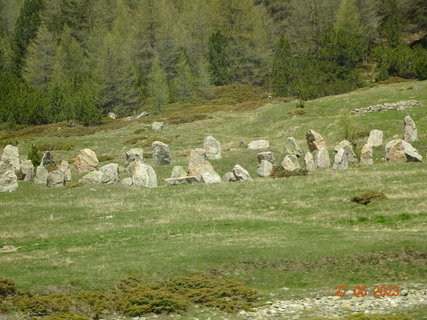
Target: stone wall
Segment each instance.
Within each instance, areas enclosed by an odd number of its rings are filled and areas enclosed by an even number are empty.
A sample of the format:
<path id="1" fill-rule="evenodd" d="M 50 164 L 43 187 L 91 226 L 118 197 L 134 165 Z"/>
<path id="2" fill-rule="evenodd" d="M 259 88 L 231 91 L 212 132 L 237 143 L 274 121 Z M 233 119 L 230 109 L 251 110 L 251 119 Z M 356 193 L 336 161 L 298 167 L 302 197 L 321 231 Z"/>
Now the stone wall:
<path id="1" fill-rule="evenodd" d="M 393 110 L 404 110 L 412 108 L 420 105 L 422 104 L 418 101 L 414 100 L 410 100 L 406 101 L 401 101 L 393 103 L 376 104 L 365 108 L 359 108 L 352 110 L 351 114 L 362 114 L 372 112 L 388 111 Z"/>

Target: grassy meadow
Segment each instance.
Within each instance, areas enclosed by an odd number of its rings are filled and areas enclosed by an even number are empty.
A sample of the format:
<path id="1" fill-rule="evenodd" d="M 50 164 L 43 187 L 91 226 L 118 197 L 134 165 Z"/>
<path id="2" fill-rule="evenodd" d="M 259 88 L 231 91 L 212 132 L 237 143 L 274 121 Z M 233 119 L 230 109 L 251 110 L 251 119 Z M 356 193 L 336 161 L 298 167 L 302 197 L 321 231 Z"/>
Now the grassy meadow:
<path id="1" fill-rule="evenodd" d="M 268 103 L 264 107 L 239 110 L 222 107 L 220 111 L 212 113 L 213 106 L 190 107 L 179 113 L 208 115 L 205 120 L 169 125 L 160 132 L 153 132 L 149 124 L 155 119 L 168 121 L 167 115 L 150 117 L 130 122 L 110 121 L 100 129 L 81 136 L 72 132 L 82 128 L 64 128 L 63 124 L 22 130 L 12 134 L 3 134 L 3 140 L 18 140 L 21 154 L 27 154 L 32 144 L 69 144 L 71 150 L 52 151 L 56 160 L 72 160 L 81 148 L 90 148 L 110 162 L 124 164 L 126 151 L 132 147 L 143 146 L 148 156 L 152 150 L 147 141 L 159 139 L 169 142 L 174 164 L 186 166 L 190 149 L 202 147 L 205 136 L 212 135 L 223 144 L 223 159 L 211 161 L 218 174 L 223 175 L 238 163 L 247 169 L 255 179 L 253 183 L 225 183 L 214 185 L 185 185 L 166 187 L 163 180 L 171 175 L 172 166 L 156 167 L 160 188 L 152 189 L 76 184 L 80 176 L 74 173 L 72 186 L 61 189 L 52 189 L 21 181 L 19 191 L 0 195 L 0 246 L 12 246 L 18 249 L 14 252 L 0 252 L 0 276 L 15 280 L 19 289 L 43 293 L 112 288 L 119 280 L 132 276 L 150 280 L 160 280 L 202 272 L 210 272 L 235 279 L 260 293 L 263 301 L 275 298 L 299 298 L 317 294 L 334 295 L 336 285 L 402 285 L 406 283 L 426 283 L 427 273 L 427 81 L 415 81 L 376 86 L 343 95 L 327 97 L 305 103 L 305 115 L 290 117 L 287 113 L 295 108 L 296 102 Z M 418 99 L 423 105 L 404 111 L 391 111 L 352 116 L 357 133 L 356 154 L 360 151 L 371 129 L 384 130 L 384 141 L 402 137 L 403 117 L 410 114 L 419 129 L 419 140 L 413 143 L 425 160 L 421 163 L 385 163 L 383 147 L 374 148 L 374 166 L 365 168 L 353 167 L 345 171 L 318 170 L 306 176 L 281 179 L 264 179 L 256 177 L 257 151 L 248 151 L 244 145 L 253 140 L 268 139 L 277 162 L 283 159 L 283 144 L 286 137 L 294 136 L 306 152 L 305 132 L 311 128 L 322 134 L 327 142 L 333 160 L 333 147 L 344 138 L 344 126 L 339 113 L 342 108 L 351 109 L 382 103 Z M 383 191 L 389 199 L 365 206 L 350 201 L 351 197 L 368 190 Z"/>

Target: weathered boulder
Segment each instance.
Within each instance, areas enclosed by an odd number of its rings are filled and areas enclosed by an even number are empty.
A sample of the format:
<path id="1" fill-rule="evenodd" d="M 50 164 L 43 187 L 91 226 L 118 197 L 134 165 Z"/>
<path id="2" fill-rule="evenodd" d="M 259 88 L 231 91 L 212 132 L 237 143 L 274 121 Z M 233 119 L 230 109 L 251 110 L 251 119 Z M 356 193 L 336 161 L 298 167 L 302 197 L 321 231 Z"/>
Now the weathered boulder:
<path id="1" fill-rule="evenodd" d="M 205 148 L 207 158 L 212 160 L 213 159 L 221 159 L 221 146 L 220 142 L 213 137 L 209 136 L 205 138 L 204 143 L 204 150 Z"/>
<path id="2" fill-rule="evenodd" d="M 47 169 L 43 166 L 41 165 L 36 168 L 36 174 L 34 179 L 34 183 L 44 185 L 48 184 L 47 183 L 47 178 L 49 173 Z"/>
<path id="3" fill-rule="evenodd" d="M 169 147 L 168 145 L 162 142 L 158 141 L 154 141 L 152 144 L 152 154 L 153 164 L 156 165 L 169 165 L 171 162 L 171 156 L 170 152 Z"/>
<path id="4" fill-rule="evenodd" d="M 97 171 L 92 171 L 88 173 L 79 180 L 80 183 L 87 184 L 100 184 L 104 175 L 103 172 L 96 170 Z"/>
<path id="5" fill-rule="evenodd" d="M 182 166 L 174 166 L 171 174 L 171 178 L 182 178 L 187 176 L 187 172 L 185 170 Z"/>
<path id="6" fill-rule="evenodd" d="M 346 152 L 344 148 L 341 148 L 335 155 L 334 163 L 332 167 L 335 170 L 344 170 L 348 169 L 348 163 L 347 156 Z"/>
<path id="7" fill-rule="evenodd" d="M 296 170 L 301 168 L 297 158 L 296 155 L 286 155 L 283 160 L 281 164 L 281 165 L 285 170 L 292 171 Z"/>
<path id="8" fill-rule="evenodd" d="M 20 170 L 20 165 L 19 152 L 18 147 L 15 147 L 11 145 L 7 145 L 3 150 L 3 152 L 0 158 L 0 161 L 8 162 L 11 166 L 12 170 L 16 172 Z"/>
<path id="9" fill-rule="evenodd" d="M 344 149 L 346 158 L 348 163 L 357 163 L 358 161 L 357 157 L 353 150 L 353 146 L 349 141 L 345 140 L 341 141 L 334 149 L 338 153 L 340 149 Z"/>
<path id="10" fill-rule="evenodd" d="M 367 143 L 373 147 L 381 146 L 383 143 L 383 132 L 375 129 L 375 130 L 370 131 L 369 137 Z"/>
<path id="11" fill-rule="evenodd" d="M 405 141 L 400 139 L 396 139 L 391 141 L 387 143 L 385 147 L 386 153 L 385 159 L 388 161 L 398 161 L 417 162 L 421 162 L 423 158 L 418 152 L 412 145 Z"/>
<path id="12" fill-rule="evenodd" d="M 68 161 L 62 160 L 60 166 L 59 165 L 59 170 L 63 172 L 65 176 L 65 180 L 67 184 L 68 183 L 72 181 L 72 176 L 71 169 L 70 169 Z"/>
<path id="13" fill-rule="evenodd" d="M 190 152 L 189 160 L 188 175 L 198 177 L 196 178 L 201 179 L 203 173 L 208 172 L 214 172 L 214 170 L 212 166 L 209 161 L 206 160 L 206 153 L 204 149 L 195 149 Z"/>
<path id="14" fill-rule="evenodd" d="M 21 171 L 23 176 L 23 180 L 26 181 L 32 181 L 34 178 L 35 173 L 34 172 L 34 166 L 31 160 L 25 160 L 21 161 Z"/>
<path id="15" fill-rule="evenodd" d="M 253 150 L 268 149 L 269 147 L 269 141 L 267 140 L 257 140 L 249 143 L 247 147 L 248 149 Z"/>
<path id="16" fill-rule="evenodd" d="M 268 151 L 269 152 L 262 152 L 257 154 L 257 159 L 259 164 L 263 161 L 261 160 L 265 160 L 271 163 L 273 164 L 271 165 L 275 165 L 275 160 L 274 156 L 272 152 Z"/>
<path id="17" fill-rule="evenodd" d="M 418 132 L 415 123 L 410 116 L 406 116 L 404 119 L 404 135 L 403 140 L 407 141 L 408 142 L 416 141 L 418 136 Z"/>
<path id="18" fill-rule="evenodd" d="M 320 149 L 314 153 L 315 162 L 316 164 L 316 168 L 318 168 L 323 169 L 328 168 L 331 166 L 329 154 L 328 150 L 324 149 Z"/>
<path id="19" fill-rule="evenodd" d="M 369 166 L 373 165 L 373 146 L 369 143 L 368 143 L 364 145 L 361 151 L 360 158 L 360 165 L 363 166 Z"/>
<path id="20" fill-rule="evenodd" d="M 233 172 L 227 172 L 227 174 L 226 172 L 222 178 L 223 181 L 226 182 L 235 182 L 237 181 L 236 177 Z"/>
<path id="21" fill-rule="evenodd" d="M 41 160 L 40 164 L 45 167 L 52 166 L 52 167 L 56 166 L 56 161 L 55 163 L 53 154 L 50 151 L 46 151 L 43 155 L 41 159 Z"/>
<path id="22" fill-rule="evenodd" d="M 165 126 L 163 122 L 153 122 L 152 124 L 152 128 L 154 131 L 158 131 L 163 129 L 164 127 L 165 129 Z"/>
<path id="23" fill-rule="evenodd" d="M 215 172 L 204 172 L 203 174 L 202 172 L 201 181 L 204 183 L 209 184 L 218 183 L 222 182 L 221 177 Z"/>
<path id="24" fill-rule="evenodd" d="M 65 186 L 66 181 L 65 180 L 65 175 L 62 171 L 58 170 L 56 170 L 49 173 L 47 179 L 47 186 L 50 187 L 61 187 Z"/>
<path id="25" fill-rule="evenodd" d="M 103 184 L 115 184 L 119 183 L 119 165 L 114 163 L 111 163 L 100 168 L 99 171 L 103 173 L 100 183 Z"/>
<path id="26" fill-rule="evenodd" d="M 17 190 L 18 188 L 18 181 L 17 176 L 14 170 L 13 169 L 11 162 L 10 164 L 7 160 L 5 161 L 0 161 L 0 192 L 12 192 Z"/>
<path id="27" fill-rule="evenodd" d="M 311 152 L 307 152 L 304 157 L 305 167 L 308 171 L 312 171 L 316 170 L 316 164 L 314 160 L 314 158 Z"/>
<path id="28" fill-rule="evenodd" d="M 151 188 L 154 188 L 158 186 L 156 173 L 152 167 L 141 162 L 136 162 L 134 168 L 132 177 L 133 185 L 135 186 L 139 186 Z"/>
<path id="29" fill-rule="evenodd" d="M 167 186 L 170 186 L 184 184 L 188 184 L 199 183 L 200 181 L 197 177 L 191 176 L 187 176 L 185 177 L 181 177 L 165 179 L 165 182 Z"/>
<path id="30" fill-rule="evenodd" d="M 238 164 L 236 164 L 232 171 L 236 179 L 236 181 L 253 181 L 248 171 Z"/>
<path id="31" fill-rule="evenodd" d="M 122 179 L 120 183 L 122 184 L 120 185 L 127 186 L 131 186 L 133 185 L 133 181 L 131 177 L 127 177 L 127 178 Z"/>
<path id="32" fill-rule="evenodd" d="M 127 170 L 131 172 L 136 161 L 144 162 L 143 151 L 143 149 L 141 148 L 133 148 L 129 150 L 128 150 L 125 155 L 126 155 L 126 161 L 125 166 Z"/>
<path id="33" fill-rule="evenodd" d="M 270 162 L 266 160 L 262 160 L 256 172 L 261 177 L 269 177 L 271 174 L 273 170 L 273 164 Z"/>
<path id="34" fill-rule="evenodd" d="M 303 151 L 300 147 L 295 139 L 296 138 L 290 137 L 286 139 L 284 148 L 285 154 L 292 155 L 299 157 L 303 156 Z"/>
<path id="35" fill-rule="evenodd" d="M 74 162 L 74 165 L 76 169 L 79 173 L 84 173 L 96 170 L 98 166 L 99 162 L 95 153 L 95 152 L 90 149 L 82 149 L 77 156 Z"/>
<path id="36" fill-rule="evenodd" d="M 323 138 L 320 134 L 313 130 L 309 130 L 306 134 L 306 139 L 308 147 L 310 152 L 318 151 L 327 148 L 326 143 Z"/>

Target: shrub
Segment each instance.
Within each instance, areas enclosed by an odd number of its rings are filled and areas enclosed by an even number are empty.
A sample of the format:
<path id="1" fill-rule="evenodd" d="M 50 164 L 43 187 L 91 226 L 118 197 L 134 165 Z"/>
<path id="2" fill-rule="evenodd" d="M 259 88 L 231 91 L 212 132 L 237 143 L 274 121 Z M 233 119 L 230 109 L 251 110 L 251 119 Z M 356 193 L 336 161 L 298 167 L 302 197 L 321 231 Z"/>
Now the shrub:
<path id="1" fill-rule="evenodd" d="M 41 157 L 42 157 L 40 152 L 39 151 L 38 147 L 36 145 L 32 145 L 32 146 L 28 155 L 28 159 L 31 160 L 34 166 L 35 167 L 39 166 L 41 162 Z"/>
<path id="2" fill-rule="evenodd" d="M 188 115 L 182 114 L 184 115 L 174 116 L 170 117 L 167 122 L 170 124 L 180 124 L 189 123 L 202 120 L 211 119 L 212 117 L 205 114 L 198 114 Z"/>
<path id="3" fill-rule="evenodd" d="M 365 205 L 370 204 L 368 203 L 379 201 L 385 199 L 387 199 L 386 195 L 382 192 L 376 191 L 368 191 L 366 192 L 365 192 L 352 198 L 351 201 Z"/>
<path id="4" fill-rule="evenodd" d="M 105 162 L 110 161 L 114 159 L 114 157 L 110 155 L 101 155 L 97 157 L 99 162 L 102 163 L 100 162 Z"/>
<path id="5" fill-rule="evenodd" d="M 306 114 L 306 111 L 304 109 L 300 108 L 296 108 L 291 110 L 288 112 L 288 114 L 290 117 L 294 117 L 301 116 Z"/>
<path id="6" fill-rule="evenodd" d="M 68 312 L 66 313 L 59 313 L 39 318 L 41 320 L 90 320 L 90 318 L 78 315 L 78 314 L 72 312 Z"/>
<path id="7" fill-rule="evenodd" d="M 145 136 L 140 136 L 132 138 L 131 138 L 125 141 L 124 140 L 124 144 L 129 144 L 133 145 L 136 144 L 141 141 L 147 139 L 147 137 Z"/>
<path id="8" fill-rule="evenodd" d="M 339 122 L 343 131 L 343 138 L 348 140 L 353 142 L 356 138 L 357 132 L 357 126 L 355 121 L 353 117 L 348 109 L 341 109 L 339 112 Z"/>
<path id="9" fill-rule="evenodd" d="M 279 166 L 274 166 L 273 169 L 271 176 L 273 178 L 286 178 L 294 176 L 307 176 L 308 174 L 308 170 L 306 169 L 298 169 L 293 171 L 285 170 L 283 167 Z"/>
<path id="10" fill-rule="evenodd" d="M 63 312 L 67 312 L 71 305 L 71 300 L 70 296 L 64 294 L 60 294 L 56 293 L 51 295 L 43 296 L 39 296 L 28 294 L 18 295 L 13 297 L 12 302 L 15 307 L 20 311 L 26 313 L 34 315 L 48 315 L 54 313 Z"/>
<path id="11" fill-rule="evenodd" d="M 296 108 L 304 108 L 305 106 L 305 101 L 301 99 L 299 100 L 298 101 L 296 105 Z"/>
<path id="12" fill-rule="evenodd" d="M 74 149 L 75 148 L 75 144 L 71 142 L 65 141 L 61 141 L 63 142 L 58 142 L 50 144 L 41 144 L 37 145 L 38 150 L 41 151 L 55 151 L 60 150 L 69 151 Z"/>
<path id="13" fill-rule="evenodd" d="M 158 141 L 162 142 L 166 144 L 170 144 L 171 142 L 171 140 L 167 138 L 163 138 L 154 136 L 154 137 L 147 138 L 142 144 L 142 147 L 150 147 L 151 149 L 152 144 L 154 141 Z"/>
<path id="14" fill-rule="evenodd" d="M 3 278 L 0 277 L 0 297 L 2 297 L 4 298 L 8 296 L 13 295 L 16 293 L 16 287 L 14 281 L 9 279 Z"/>

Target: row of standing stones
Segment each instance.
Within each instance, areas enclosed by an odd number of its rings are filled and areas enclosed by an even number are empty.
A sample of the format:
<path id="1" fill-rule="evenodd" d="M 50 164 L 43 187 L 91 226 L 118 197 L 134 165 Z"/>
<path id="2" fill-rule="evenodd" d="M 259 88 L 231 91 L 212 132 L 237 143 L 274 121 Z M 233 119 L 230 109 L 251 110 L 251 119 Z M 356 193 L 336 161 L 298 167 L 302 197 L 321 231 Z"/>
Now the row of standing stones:
<path id="1" fill-rule="evenodd" d="M 120 183 L 127 186 L 139 186 L 153 188 L 158 186 L 156 171 L 149 165 L 144 163 L 143 148 L 132 148 L 126 154 L 126 161 L 125 168 L 120 168 L 118 164 L 112 163 L 98 168 L 99 162 L 95 153 L 89 149 L 82 149 L 74 160 L 73 170 L 79 173 L 87 173 L 78 182 L 86 184 L 116 184 Z M 35 168 L 30 160 L 20 159 L 18 148 L 9 145 L 4 148 L 0 161 L 0 192 L 10 192 L 18 189 L 18 178 L 24 180 L 51 187 L 62 187 L 71 182 L 72 169 L 67 161 L 61 161 L 60 165 L 56 164 L 50 151 L 43 155 L 40 166 Z M 165 179 L 166 185 L 176 185 L 186 183 L 213 183 L 243 181 L 253 181 L 248 171 L 238 164 L 221 178 L 208 160 L 221 159 L 221 143 L 212 136 L 208 136 L 204 141 L 203 148 L 190 150 L 188 169 L 178 166 L 173 167 L 171 178 Z M 305 168 L 309 171 L 331 167 L 329 152 L 325 141 L 321 135 L 312 129 L 306 133 L 306 140 L 309 152 L 304 153 L 293 136 L 285 140 L 285 156 L 281 164 L 282 168 L 289 171 L 302 169 L 298 159 L 303 157 Z M 378 130 L 372 130 L 366 143 L 361 150 L 360 159 L 354 153 L 352 144 L 346 140 L 340 142 L 334 149 L 335 155 L 332 170 L 346 170 L 350 164 L 360 162 L 360 166 L 368 166 L 373 165 L 373 148 L 383 145 L 383 132 Z M 393 161 L 422 162 L 422 157 L 418 152 L 409 142 L 417 140 L 417 130 L 415 122 L 407 115 L 404 120 L 404 130 L 403 139 L 396 139 L 389 142 L 385 145 L 385 161 Z M 153 166 L 171 165 L 171 153 L 168 145 L 156 140 L 152 145 Z M 258 164 L 257 174 L 261 177 L 269 177 L 276 163 L 273 153 L 268 150 L 257 154 Z M 248 144 L 247 148 L 251 150 L 265 150 L 269 148 L 269 140 L 257 140 Z M 120 172 L 130 176 L 120 179 Z M 48 167 L 56 169 L 49 172 Z"/>

